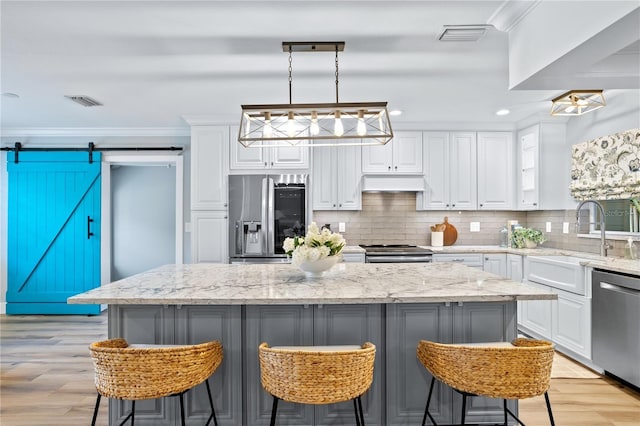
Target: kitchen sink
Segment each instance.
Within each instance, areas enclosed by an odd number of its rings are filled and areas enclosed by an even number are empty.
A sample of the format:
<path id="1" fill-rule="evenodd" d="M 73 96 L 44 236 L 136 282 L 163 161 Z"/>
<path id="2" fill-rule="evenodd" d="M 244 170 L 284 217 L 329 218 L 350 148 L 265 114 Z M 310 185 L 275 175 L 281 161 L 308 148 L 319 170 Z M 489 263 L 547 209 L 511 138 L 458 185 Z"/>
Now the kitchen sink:
<path id="1" fill-rule="evenodd" d="M 582 295 L 586 294 L 585 268 L 579 263 L 586 259 L 574 256 L 556 255 L 558 256 L 550 255 L 546 256 L 527 256 L 525 260 L 525 276 L 528 281 L 535 282 L 559 289 Z"/>

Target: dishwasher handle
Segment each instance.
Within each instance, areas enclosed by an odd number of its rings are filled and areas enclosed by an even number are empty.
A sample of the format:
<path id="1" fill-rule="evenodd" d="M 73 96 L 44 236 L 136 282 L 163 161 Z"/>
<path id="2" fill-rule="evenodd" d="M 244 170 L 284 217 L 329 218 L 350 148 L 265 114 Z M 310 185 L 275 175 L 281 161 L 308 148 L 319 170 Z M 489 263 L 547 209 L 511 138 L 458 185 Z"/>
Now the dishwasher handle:
<path id="1" fill-rule="evenodd" d="M 633 296 L 640 296 L 640 290 L 637 290 L 605 282 L 600 282 L 599 284 L 601 289 L 606 290 L 622 293 Z"/>

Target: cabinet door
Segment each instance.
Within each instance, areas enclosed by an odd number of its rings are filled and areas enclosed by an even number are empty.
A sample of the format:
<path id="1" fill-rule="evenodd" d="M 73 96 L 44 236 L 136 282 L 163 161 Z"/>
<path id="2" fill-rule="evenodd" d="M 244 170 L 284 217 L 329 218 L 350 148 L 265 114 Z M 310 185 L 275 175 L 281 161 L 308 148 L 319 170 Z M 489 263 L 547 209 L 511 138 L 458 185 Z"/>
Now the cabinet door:
<path id="1" fill-rule="evenodd" d="M 449 168 L 450 190 L 450 208 L 458 210 L 476 210 L 477 206 L 477 189 L 476 178 L 477 174 L 476 137 L 475 133 L 471 132 L 457 133 L 452 134 L 449 146 L 449 160 L 448 164 Z"/>
<path id="2" fill-rule="evenodd" d="M 357 146 L 343 146 L 334 148 L 335 155 L 334 156 L 335 171 L 330 179 L 334 184 L 335 190 L 337 194 L 338 210 L 362 210 L 362 189 L 361 147 Z"/>
<path id="3" fill-rule="evenodd" d="M 511 132 L 479 132 L 477 136 L 477 176 L 478 210 L 512 210 L 514 189 L 513 180 L 513 136 Z"/>
<path id="4" fill-rule="evenodd" d="M 395 132 L 392 142 L 387 143 L 392 145 L 393 155 L 393 164 L 392 173 L 423 174 L 423 145 L 422 132 Z"/>
<path id="5" fill-rule="evenodd" d="M 227 208 L 228 198 L 227 178 L 228 172 L 227 162 L 229 139 L 229 126 L 192 126 L 191 131 L 191 210 L 222 210 Z"/>
<path id="6" fill-rule="evenodd" d="M 269 166 L 274 169 L 304 169 L 309 168 L 309 147 L 299 147 L 293 146 L 289 147 L 285 146 L 277 146 L 279 147 L 267 148 L 266 150 L 270 151 Z"/>
<path id="7" fill-rule="evenodd" d="M 227 243 L 228 225 L 227 212 L 223 211 L 192 211 L 191 217 L 192 225 L 191 239 L 192 249 L 192 263 L 210 262 L 219 263 L 228 263 L 228 247 Z"/>
<path id="8" fill-rule="evenodd" d="M 522 282 L 523 276 L 523 263 L 522 256 L 514 254 L 507 254 L 507 277 L 513 280 L 518 282 Z"/>
<path id="9" fill-rule="evenodd" d="M 428 390 L 432 377 L 416 357 L 417 342 L 424 339 L 449 344 L 452 340 L 452 308 L 441 304 L 387 304 L 386 309 L 386 333 L 387 337 L 386 348 L 387 422 L 388 426 L 419 424 L 422 420 L 426 403 Z M 451 406 L 452 390 L 441 382 L 436 382 L 430 406 L 430 412 L 438 423 L 451 424 Z"/>
<path id="10" fill-rule="evenodd" d="M 423 208 L 429 210 L 445 210 L 449 208 L 450 179 L 449 178 L 449 133 L 445 132 L 424 132 L 424 154 L 425 190 L 423 196 Z"/>
<path id="11" fill-rule="evenodd" d="M 534 210 L 539 208 L 538 162 L 539 156 L 539 126 L 537 125 L 518 132 L 518 151 L 520 171 L 519 175 L 518 184 L 517 205 L 519 210 Z"/>
<path id="12" fill-rule="evenodd" d="M 591 359 L 591 299 L 586 297 L 554 289 L 553 291 L 558 294 L 558 299 L 551 302 L 552 306 L 552 341 L 588 359 Z"/>
<path id="13" fill-rule="evenodd" d="M 215 340 L 219 340 L 223 345 L 224 361 L 209 380 L 218 424 L 231 426 L 242 424 L 242 347 L 241 306 L 184 306 L 176 308 L 176 344 L 196 344 Z M 187 422 L 194 424 L 203 424 L 210 415 L 210 410 L 205 384 L 191 390 L 185 394 L 185 411 Z"/>
<path id="14" fill-rule="evenodd" d="M 268 151 L 266 148 L 258 147 L 244 147 L 242 144 L 232 141 L 230 148 L 230 170 L 260 170 L 268 167 Z M 233 127 L 232 129 L 232 135 L 233 133 Z"/>
<path id="15" fill-rule="evenodd" d="M 109 305 L 108 333 L 110 338 L 121 337 L 133 344 L 175 344 L 173 326 L 175 315 L 175 308 L 155 305 Z M 136 424 L 148 426 L 154 426 L 175 425 L 179 414 L 177 399 L 165 398 L 136 401 Z M 109 404 L 109 412 L 110 424 L 120 424 L 131 411 L 131 401 L 111 400 Z"/>
<path id="16" fill-rule="evenodd" d="M 393 160 L 393 140 L 382 146 L 362 146 L 362 172 L 366 174 L 386 174 L 392 172 Z"/>
<path id="17" fill-rule="evenodd" d="M 314 151 L 313 156 L 312 179 L 311 183 L 312 189 L 312 202 L 313 210 L 336 210 L 337 204 L 336 161 L 336 150 L 331 147 L 317 147 Z"/>
<path id="18" fill-rule="evenodd" d="M 467 303 L 454 307 L 454 343 L 474 343 L 511 341 L 517 337 L 516 306 L 516 302 L 506 302 L 504 303 Z M 484 397 L 472 397 L 467 400 L 467 423 L 474 424 L 487 422 L 496 423 L 501 422 L 503 418 L 503 400 Z M 454 393 L 453 400 L 453 409 L 454 423 L 458 424 L 461 420 L 460 416 L 462 399 L 459 394 Z M 517 401 L 508 401 L 508 406 L 514 413 L 517 408 Z"/>
<path id="19" fill-rule="evenodd" d="M 483 270 L 503 277 L 507 277 L 507 265 L 506 254 L 485 254 L 483 261 Z"/>
<path id="20" fill-rule="evenodd" d="M 313 345 L 313 309 L 307 305 L 259 306 L 251 305 L 246 307 L 245 316 L 245 358 L 243 362 L 246 367 L 245 376 L 245 399 L 247 418 L 245 424 L 250 425 L 269 425 L 272 405 L 272 396 L 262 389 L 258 359 L 258 347 L 263 341 L 273 346 Z M 296 404 L 280 401 L 278 405 L 278 424 L 314 425 L 314 405 Z"/>
<path id="21" fill-rule="evenodd" d="M 551 339 L 552 304 L 550 300 L 538 300 L 534 301 L 519 301 L 519 307 L 522 312 L 520 316 L 520 324 L 524 332 L 531 331 L 538 337 L 547 339 Z M 532 282 L 524 281 L 529 285 L 548 291 L 551 288 Z"/>
<path id="22" fill-rule="evenodd" d="M 384 346 L 382 326 L 383 322 L 383 305 L 366 305 L 319 305 L 314 308 L 314 345 L 357 345 L 367 342 L 375 344 L 377 348 L 374 369 L 374 382 L 362 399 L 366 425 L 380 425 L 384 424 L 382 417 L 384 402 L 384 353 L 382 349 Z M 352 401 L 347 401 L 342 403 L 316 406 L 315 415 L 317 425 L 353 425 L 355 416 Z"/>

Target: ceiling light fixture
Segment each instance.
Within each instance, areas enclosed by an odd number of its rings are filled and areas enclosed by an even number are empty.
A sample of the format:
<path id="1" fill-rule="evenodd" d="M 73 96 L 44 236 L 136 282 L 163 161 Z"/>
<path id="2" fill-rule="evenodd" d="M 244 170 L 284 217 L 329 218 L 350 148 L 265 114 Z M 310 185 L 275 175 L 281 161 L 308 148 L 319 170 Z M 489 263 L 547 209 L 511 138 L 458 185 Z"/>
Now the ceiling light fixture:
<path id="1" fill-rule="evenodd" d="M 556 116 L 578 116 L 598 109 L 606 105 L 602 90 L 572 90 L 557 97 L 552 100 L 551 115 Z"/>
<path id="2" fill-rule="evenodd" d="M 510 110 L 506 109 L 501 109 L 497 111 L 496 112 L 495 114 L 499 116 L 504 116 L 510 114 Z"/>
<path id="3" fill-rule="evenodd" d="M 344 50 L 345 42 L 282 42 L 282 49 L 289 54 L 289 104 L 241 105 L 242 111 L 237 141 L 246 147 L 303 146 L 383 145 L 394 138 L 386 102 L 362 102 L 340 103 L 338 96 L 339 73 L 338 52 Z M 294 52 L 335 52 L 335 83 L 336 103 L 292 104 L 292 54 Z"/>

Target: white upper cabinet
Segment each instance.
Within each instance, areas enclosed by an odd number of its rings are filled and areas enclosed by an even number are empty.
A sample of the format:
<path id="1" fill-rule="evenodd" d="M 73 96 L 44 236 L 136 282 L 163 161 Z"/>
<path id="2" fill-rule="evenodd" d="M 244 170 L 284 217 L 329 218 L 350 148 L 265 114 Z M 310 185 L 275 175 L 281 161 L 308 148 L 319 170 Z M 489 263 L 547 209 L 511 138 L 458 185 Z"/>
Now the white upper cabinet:
<path id="1" fill-rule="evenodd" d="M 314 148 L 312 174 L 312 202 L 313 210 L 361 210 L 361 183 L 362 179 L 361 164 L 361 146 L 338 146 L 336 147 L 320 147 Z"/>
<path id="2" fill-rule="evenodd" d="M 227 206 L 227 178 L 228 172 L 226 158 L 228 158 L 229 132 L 229 126 L 191 126 L 191 210 L 225 210 Z"/>
<path id="3" fill-rule="evenodd" d="M 477 184 L 478 210 L 512 210 L 514 194 L 513 162 L 513 134 L 509 132 L 478 132 L 477 137 Z"/>
<path id="4" fill-rule="evenodd" d="M 295 169 L 307 169 L 309 166 L 309 147 L 286 146 L 278 147 L 259 147 L 247 148 L 237 142 L 235 135 L 237 135 L 237 127 L 232 127 L 231 129 L 230 170 L 253 170 L 278 169 L 282 170 Z"/>
<path id="5" fill-rule="evenodd" d="M 429 210 L 445 210 L 449 209 L 466 210 L 475 210 L 477 205 L 476 176 L 476 132 L 424 132 L 424 142 L 425 190 L 423 194 L 418 194 L 418 208 Z"/>
<path id="6" fill-rule="evenodd" d="M 539 152 L 539 126 L 536 125 L 523 130 L 518 133 L 518 138 L 519 172 L 517 202 L 518 209 L 523 210 L 533 210 L 538 209 L 539 195 L 538 174 Z"/>
<path id="7" fill-rule="evenodd" d="M 379 146 L 362 146 L 362 174 L 423 174 L 422 154 L 423 150 L 422 137 L 422 132 L 414 132 L 400 131 L 394 133 L 393 139 L 385 145 Z"/>

